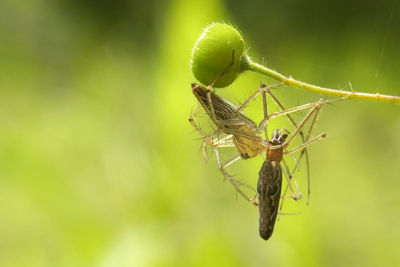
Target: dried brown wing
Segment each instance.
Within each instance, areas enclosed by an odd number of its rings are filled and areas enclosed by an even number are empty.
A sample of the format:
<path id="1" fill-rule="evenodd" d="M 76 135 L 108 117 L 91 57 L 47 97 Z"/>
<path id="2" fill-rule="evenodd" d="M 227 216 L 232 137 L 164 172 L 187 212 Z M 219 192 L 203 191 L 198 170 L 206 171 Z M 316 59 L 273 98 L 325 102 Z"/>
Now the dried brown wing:
<path id="1" fill-rule="evenodd" d="M 282 171 L 280 165 L 276 162 L 271 162 L 265 159 L 259 172 L 259 177 L 257 185 L 257 191 L 259 195 L 259 234 L 264 240 L 268 240 L 272 234 L 278 212 L 282 183 Z"/>

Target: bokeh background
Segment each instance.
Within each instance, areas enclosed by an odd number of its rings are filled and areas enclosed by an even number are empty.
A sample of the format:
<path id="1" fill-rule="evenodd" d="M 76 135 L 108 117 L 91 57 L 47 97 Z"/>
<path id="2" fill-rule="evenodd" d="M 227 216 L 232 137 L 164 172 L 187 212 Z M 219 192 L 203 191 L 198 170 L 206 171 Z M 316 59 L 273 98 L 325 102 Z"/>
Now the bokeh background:
<path id="1" fill-rule="evenodd" d="M 324 107 L 314 133 L 327 132 L 328 137 L 310 148 L 312 190 L 310 206 L 306 207 L 304 199 L 297 202 L 287 201 L 286 211 L 302 213 L 295 216 L 284 216 L 277 224 L 272 238 L 267 242 L 258 237 L 258 211 L 235 194 L 229 183 L 223 181 L 211 152 L 206 164 L 200 150 L 200 137 L 187 121 L 197 104 L 189 88 L 194 79 L 189 65 L 192 46 L 204 27 L 215 21 L 230 22 L 241 30 L 254 58 L 286 75 L 322 86 L 349 90 L 349 80 L 356 91 L 400 95 L 400 5 L 397 0 L 364 1 L 236 1 L 137 0 L 95 1 L 46 0 L 26 1 L 2 0 L 0 4 L 0 266 L 345 266 L 399 266 L 400 220 L 400 105 L 356 100 L 342 102 Z M 217 92 L 236 104 L 256 90 L 260 82 L 274 83 L 260 74 L 245 73 L 231 86 Z M 274 92 L 287 107 L 318 100 L 322 96 L 292 88 L 279 88 Z M 262 161 L 261 157 L 237 163 L 230 171 L 238 178 L 255 187 L 259 167 Z M 258 122 L 261 114 L 261 101 L 256 101 L 245 113 Z M 304 194 L 307 188 L 304 163 L 297 177 Z M 286 119 L 272 121 L 271 126 L 291 128 Z M 299 121 L 306 112 L 301 112 L 294 117 Z M 205 116 L 199 116 L 203 124 L 208 125 Z"/>

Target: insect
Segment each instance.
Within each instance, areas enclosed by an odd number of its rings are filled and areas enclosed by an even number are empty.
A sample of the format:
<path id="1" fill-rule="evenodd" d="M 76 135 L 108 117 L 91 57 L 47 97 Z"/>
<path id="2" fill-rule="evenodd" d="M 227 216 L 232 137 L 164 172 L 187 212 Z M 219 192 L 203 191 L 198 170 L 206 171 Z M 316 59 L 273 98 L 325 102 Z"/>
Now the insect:
<path id="1" fill-rule="evenodd" d="M 236 161 L 241 158 L 245 159 L 253 157 L 265 151 L 270 151 L 278 148 L 282 155 L 290 155 L 301 150 L 300 158 L 305 154 L 308 165 L 308 159 L 306 147 L 315 142 L 325 137 L 325 132 L 309 140 L 310 134 L 320 108 L 324 104 L 340 100 L 342 99 L 322 100 L 314 103 L 310 103 L 292 108 L 285 109 L 272 93 L 270 89 L 282 85 L 282 83 L 272 86 L 268 86 L 261 84 L 260 88 L 248 99 L 238 106 L 236 106 L 210 91 L 209 87 L 206 88 L 192 82 L 192 90 L 201 105 L 217 127 L 216 131 L 209 135 L 204 132 L 194 120 L 195 115 L 200 111 L 200 107 L 190 116 L 189 120 L 196 130 L 200 132 L 204 138 L 202 146 L 204 156 L 207 160 L 207 157 L 205 149 L 207 145 L 211 145 L 216 155 L 218 165 L 220 170 L 224 176 L 233 186 L 237 192 L 247 200 L 257 205 L 257 199 L 248 197 L 240 188 L 241 184 L 233 179 L 226 170 L 227 167 Z M 289 139 L 280 144 L 275 145 L 268 142 L 267 133 L 265 139 L 260 136 L 263 131 L 267 132 L 268 120 L 283 115 L 288 116 L 296 129 Z M 262 94 L 263 102 L 264 118 L 258 126 L 250 119 L 242 113 L 243 109 L 260 94 Z M 290 189 L 292 199 L 298 199 L 302 197 L 296 181 L 292 173 L 299 168 L 297 164 L 291 173 L 287 165 L 284 160 L 283 162 L 285 175 L 287 182 L 285 193 Z M 227 147 L 234 146 L 239 152 L 223 163 L 221 162 L 218 148 Z M 265 93 L 269 94 L 282 110 L 268 115 L 267 108 L 266 97 Z M 311 107 L 311 110 L 298 125 L 288 114 Z M 290 150 L 286 149 L 298 134 L 302 137 L 302 144 L 295 148 Z M 314 113 L 315 114 L 309 130 L 306 138 L 301 129 Z M 295 192 L 291 182 L 293 178 L 296 188 Z M 308 188 L 308 197 L 311 190 Z"/>
<path id="2" fill-rule="evenodd" d="M 273 150 L 267 150 L 267 158 L 263 163 L 259 172 L 259 177 L 257 185 L 259 216 L 259 234 L 264 240 L 268 240 L 272 234 L 278 213 L 279 202 L 281 197 L 282 177 L 282 170 L 279 162 L 282 160 L 283 151 L 281 146 L 281 148 Z M 269 142 L 274 145 L 280 145 L 284 142 L 288 135 L 274 130 L 272 138 Z"/>

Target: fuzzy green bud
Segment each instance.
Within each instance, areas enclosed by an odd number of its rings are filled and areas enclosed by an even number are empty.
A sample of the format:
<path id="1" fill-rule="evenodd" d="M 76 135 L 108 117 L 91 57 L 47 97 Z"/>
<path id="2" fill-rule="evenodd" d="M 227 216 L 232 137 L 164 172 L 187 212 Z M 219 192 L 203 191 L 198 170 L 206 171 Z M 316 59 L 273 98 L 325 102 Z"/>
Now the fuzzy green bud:
<path id="1" fill-rule="evenodd" d="M 241 61 L 244 56 L 245 58 L 245 46 L 244 41 L 240 33 L 235 28 L 230 25 L 219 23 L 215 23 L 207 27 L 196 42 L 192 50 L 191 69 L 196 79 L 201 83 L 205 85 L 209 85 L 216 80 L 214 87 L 225 87 L 231 84 L 241 72 Z"/>

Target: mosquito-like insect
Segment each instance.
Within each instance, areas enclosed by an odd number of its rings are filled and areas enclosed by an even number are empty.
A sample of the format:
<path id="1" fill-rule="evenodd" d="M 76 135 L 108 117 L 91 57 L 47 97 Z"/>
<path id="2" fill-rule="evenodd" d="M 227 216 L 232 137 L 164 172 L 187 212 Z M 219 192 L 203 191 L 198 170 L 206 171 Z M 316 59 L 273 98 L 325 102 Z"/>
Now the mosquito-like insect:
<path id="1" fill-rule="evenodd" d="M 281 150 L 282 154 L 289 155 L 301 150 L 301 157 L 304 153 L 307 157 L 306 147 L 315 142 L 325 137 L 325 132 L 309 140 L 310 134 L 320 107 L 324 104 L 340 100 L 341 99 L 324 100 L 299 106 L 293 108 L 285 109 L 272 93 L 270 89 L 282 85 L 282 84 L 267 87 L 263 83 L 260 87 L 252 96 L 240 105 L 236 106 L 212 92 L 209 88 L 205 88 L 197 84 L 193 83 L 192 90 L 201 105 L 217 127 L 216 131 L 208 136 L 197 124 L 194 120 L 194 116 L 201 110 L 197 109 L 191 116 L 189 120 L 192 124 L 204 137 L 203 145 L 202 145 L 204 157 L 206 158 L 205 148 L 209 144 L 213 147 L 217 160 L 219 168 L 226 179 L 231 182 L 237 192 L 253 204 L 258 204 L 254 198 L 249 198 L 240 188 L 240 184 L 231 177 L 225 169 L 240 158 L 246 159 L 254 156 L 264 151 L 277 149 Z M 297 128 L 291 137 L 283 143 L 278 145 L 271 145 L 268 141 L 267 134 L 264 140 L 261 136 L 262 131 L 266 131 L 269 119 L 283 115 L 287 115 L 292 122 Z M 258 126 L 250 119 L 241 113 L 243 109 L 260 94 L 262 94 L 263 100 L 264 118 Z M 285 195 L 289 187 L 292 199 L 299 199 L 301 195 L 299 188 L 295 179 L 284 160 L 283 161 L 287 182 L 287 187 L 285 190 Z M 224 163 L 221 163 L 218 147 L 231 147 L 235 146 L 239 153 L 234 156 Z M 266 92 L 276 101 L 282 110 L 268 115 L 266 99 Z M 298 126 L 289 114 L 306 108 L 312 108 L 306 116 Z M 315 112 L 315 115 L 306 139 L 300 130 Z M 286 149 L 298 134 L 302 137 L 303 143 L 294 149 L 288 150 Z M 296 186 L 296 193 L 290 181 L 292 177 Z M 298 168 L 297 163 L 294 170 Z"/>

